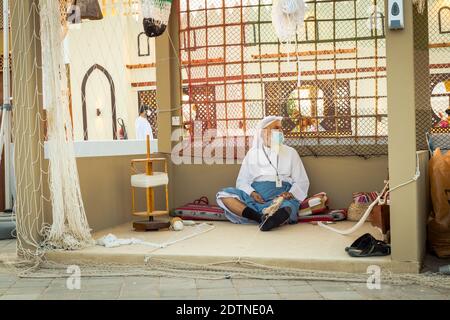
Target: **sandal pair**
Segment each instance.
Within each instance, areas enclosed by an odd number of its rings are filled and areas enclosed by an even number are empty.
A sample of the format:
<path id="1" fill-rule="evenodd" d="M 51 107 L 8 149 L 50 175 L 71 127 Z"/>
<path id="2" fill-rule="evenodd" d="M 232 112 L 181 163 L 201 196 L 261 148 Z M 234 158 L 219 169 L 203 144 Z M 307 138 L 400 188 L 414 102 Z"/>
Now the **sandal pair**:
<path id="1" fill-rule="evenodd" d="M 368 233 L 366 233 L 360 237 L 356 240 L 354 242 L 350 247 L 345 248 L 346 252 L 352 257 L 364 257 L 383 256 L 387 256 L 391 254 L 391 249 L 390 245 L 383 241 L 378 240 Z"/>

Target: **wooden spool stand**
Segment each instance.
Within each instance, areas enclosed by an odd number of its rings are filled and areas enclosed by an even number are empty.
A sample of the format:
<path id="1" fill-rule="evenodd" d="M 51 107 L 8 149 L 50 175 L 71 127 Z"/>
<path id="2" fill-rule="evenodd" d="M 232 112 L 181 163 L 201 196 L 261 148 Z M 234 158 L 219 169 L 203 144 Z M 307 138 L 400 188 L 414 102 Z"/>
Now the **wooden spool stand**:
<path id="1" fill-rule="evenodd" d="M 132 177 L 132 185 L 131 189 L 132 193 L 132 215 L 142 217 L 148 217 L 148 219 L 143 221 L 137 221 L 133 223 L 133 228 L 137 231 L 152 231 L 171 227 L 170 226 L 170 222 L 160 221 L 155 221 L 153 217 L 161 216 L 169 214 L 168 179 L 167 158 L 150 158 L 150 137 L 147 135 L 147 159 L 135 159 L 131 161 L 131 169 L 134 174 Z M 165 186 L 165 194 L 166 208 L 165 210 L 155 211 L 154 204 L 154 187 L 158 186 Z M 147 210 L 142 212 L 136 212 L 135 207 L 135 188 L 146 188 L 146 194 Z M 165 172 L 153 172 L 153 164 L 159 162 L 164 163 Z M 138 174 L 138 170 L 136 168 L 136 164 L 144 164 L 146 169 L 146 174 Z M 138 183 L 133 179 L 138 179 L 145 182 L 142 183 Z"/>

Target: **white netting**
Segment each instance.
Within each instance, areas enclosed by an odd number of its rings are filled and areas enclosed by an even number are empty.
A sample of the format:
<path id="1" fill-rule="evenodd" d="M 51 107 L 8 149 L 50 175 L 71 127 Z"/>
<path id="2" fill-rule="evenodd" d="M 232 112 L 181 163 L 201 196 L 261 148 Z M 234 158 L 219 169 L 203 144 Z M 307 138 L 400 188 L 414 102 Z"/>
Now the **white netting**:
<path id="1" fill-rule="evenodd" d="M 312 270 L 306 270 L 265 265 L 253 261 L 242 259 L 201 264 L 172 260 L 149 255 L 141 265 L 110 264 L 98 264 L 94 265 L 88 261 L 76 261 L 83 272 L 83 277 L 111 277 L 115 276 L 164 277 L 184 278 L 214 280 L 227 279 L 237 279 L 241 278 L 267 280 L 298 280 L 321 281 L 330 281 L 360 283 L 367 283 L 368 275 L 364 273 L 353 273 Z M 381 282 L 385 285 L 418 285 L 424 287 L 450 289 L 450 280 L 448 276 L 437 273 L 429 272 L 421 274 L 397 274 L 384 269 L 381 273 Z M 68 265 L 49 262 L 36 266 L 25 264 L 17 265 L 20 271 L 18 276 L 26 278 L 66 278 Z"/>
<path id="2" fill-rule="evenodd" d="M 294 41 L 296 38 L 297 32 L 300 27 L 304 21 L 306 6 L 304 0 L 275 0 L 272 6 L 272 21 L 274 28 L 276 34 L 280 42 L 285 42 Z"/>
<path id="3" fill-rule="evenodd" d="M 156 23 L 168 25 L 171 10 L 172 0 L 141 0 L 142 12 L 144 18 L 152 18 Z"/>
<path id="4" fill-rule="evenodd" d="M 41 32 L 43 87 L 44 93 L 44 105 L 47 109 L 47 140 L 49 160 L 49 184 L 52 208 L 52 225 L 45 228 L 44 234 L 46 246 L 65 249 L 77 249 L 93 244 L 82 200 L 74 151 L 71 121 L 69 110 L 69 93 L 64 60 L 63 35 L 63 30 L 60 19 L 60 8 L 59 3 L 53 0 L 40 0 L 40 27 Z"/>
<path id="5" fill-rule="evenodd" d="M 118 139 L 118 120 L 125 125 L 131 139 L 134 139 L 134 123 L 138 114 L 140 93 L 155 89 L 155 64 L 154 43 L 143 37 L 139 1 L 99 1 L 97 6 L 102 8 L 103 19 L 94 21 L 76 14 L 84 11 L 70 10 L 73 0 L 25 0 L 21 1 L 10 1 L 10 14 L 12 18 L 11 38 L 13 62 L 14 123 L 13 134 L 18 191 L 16 204 L 18 237 L 18 251 L 27 259 L 43 260 L 45 251 L 55 249 L 79 249 L 93 244 L 82 198 L 74 150 L 74 140 L 109 140 Z M 147 55 L 141 55 L 147 45 Z M 145 78 L 143 70 L 150 76 Z M 137 93 L 134 87 L 140 88 Z M 146 79 L 145 85 L 140 84 Z"/>

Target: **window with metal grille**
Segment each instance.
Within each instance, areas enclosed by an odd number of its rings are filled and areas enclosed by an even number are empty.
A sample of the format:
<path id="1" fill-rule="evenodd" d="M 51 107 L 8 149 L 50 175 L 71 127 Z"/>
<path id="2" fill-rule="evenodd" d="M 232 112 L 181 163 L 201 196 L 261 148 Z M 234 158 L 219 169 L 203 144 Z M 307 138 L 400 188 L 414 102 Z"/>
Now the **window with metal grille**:
<path id="1" fill-rule="evenodd" d="M 440 8 L 438 13 L 439 31 L 441 33 L 450 33 L 450 7 L 446 6 Z"/>
<path id="2" fill-rule="evenodd" d="M 216 129 L 218 136 L 251 136 L 259 119 L 267 115 L 280 115 L 284 117 L 284 129 L 288 144 L 297 148 L 302 155 L 356 155 L 367 156 L 387 154 L 387 119 L 384 0 L 320 0 L 307 1 L 308 7 L 304 24 L 299 28 L 297 38 L 288 44 L 279 43 L 271 23 L 271 0 L 247 0 L 235 1 L 213 0 L 181 0 L 179 10 L 180 30 L 180 54 L 183 62 L 182 75 L 184 97 L 183 102 L 183 119 L 189 134 L 193 134 L 193 128 Z M 299 72 L 301 81 L 299 86 L 297 81 Z"/>
<path id="3" fill-rule="evenodd" d="M 4 24 L 3 19 L 3 0 L 0 0 L 0 29 L 3 30 L 3 22 Z"/>

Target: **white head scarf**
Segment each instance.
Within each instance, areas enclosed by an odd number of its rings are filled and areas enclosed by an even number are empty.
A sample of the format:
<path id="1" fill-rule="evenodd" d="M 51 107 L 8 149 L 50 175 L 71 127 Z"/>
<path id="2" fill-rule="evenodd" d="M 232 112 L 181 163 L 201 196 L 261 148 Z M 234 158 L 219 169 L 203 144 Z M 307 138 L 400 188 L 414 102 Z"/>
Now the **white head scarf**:
<path id="1" fill-rule="evenodd" d="M 267 127 L 271 124 L 276 121 L 282 121 L 283 117 L 279 116 L 267 116 L 261 120 L 258 124 L 253 138 L 252 148 L 262 148 L 263 144 L 263 139 L 262 132 L 263 134 L 263 129 Z"/>

